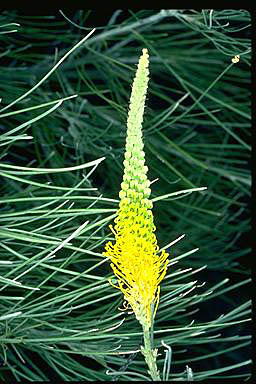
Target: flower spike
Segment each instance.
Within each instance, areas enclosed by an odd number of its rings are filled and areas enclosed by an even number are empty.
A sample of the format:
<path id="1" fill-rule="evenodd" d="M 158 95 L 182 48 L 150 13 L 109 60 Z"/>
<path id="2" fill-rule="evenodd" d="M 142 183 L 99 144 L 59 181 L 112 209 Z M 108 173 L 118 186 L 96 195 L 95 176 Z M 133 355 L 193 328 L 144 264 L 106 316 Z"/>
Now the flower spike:
<path id="1" fill-rule="evenodd" d="M 168 254 L 163 250 L 161 256 L 157 254 L 159 249 L 156 238 L 152 212 L 153 203 L 149 198 L 151 192 L 150 183 L 147 177 L 148 168 L 145 164 L 145 154 L 143 150 L 144 146 L 142 136 L 142 125 L 146 95 L 149 77 L 149 58 L 147 49 L 143 49 L 133 83 L 127 122 L 127 134 L 125 150 L 124 173 L 121 185 L 119 208 L 114 227 L 110 227 L 115 237 L 115 243 L 107 242 L 103 255 L 110 259 L 112 268 L 118 280 L 118 287 L 123 293 L 125 298 L 134 312 L 137 319 L 143 327 L 150 328 L 159 302 L 160 284 L 166 274 L 168 259 Z M 152 315 L 152 308 L 155 309 Z"/>

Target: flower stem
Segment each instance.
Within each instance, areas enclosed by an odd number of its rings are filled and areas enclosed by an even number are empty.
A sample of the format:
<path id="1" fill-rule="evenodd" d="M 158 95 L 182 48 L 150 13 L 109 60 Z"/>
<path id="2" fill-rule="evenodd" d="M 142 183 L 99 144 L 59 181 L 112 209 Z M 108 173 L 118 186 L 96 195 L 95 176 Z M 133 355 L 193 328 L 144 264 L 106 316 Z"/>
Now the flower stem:
<path id="1" fill-rule="evenodd" d="M 155 381 L 161 381 L 160 374 L 159 376 L 159 372 L 157 369 L 156 361 L 157 353 L 157 349 L 152 349 L 151 339 L 149 330 L 150 329 L 146 326 L 143 327 L 144 339 L 144 347 L 141 347 L 142 354 L 144 355 L 145 359 L 146 362 L 149 368 L 148 372 L 151 376 L 154 382 Z"/>

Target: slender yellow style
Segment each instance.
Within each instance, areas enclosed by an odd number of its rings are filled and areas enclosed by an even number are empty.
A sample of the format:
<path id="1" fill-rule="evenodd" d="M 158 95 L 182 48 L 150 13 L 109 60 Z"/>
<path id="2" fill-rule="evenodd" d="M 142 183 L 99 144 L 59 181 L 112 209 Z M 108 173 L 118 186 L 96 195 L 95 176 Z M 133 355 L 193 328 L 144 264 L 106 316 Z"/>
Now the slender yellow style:
<path id="1" fill-rule="evenodd" d="M 145 165 L 145 154 L 143 150 L 142 127 L 144 109 L 149 76 L 149 58 L 147 49 L 143 49 L 139 62 L 132 88 L 127 124 L 127 133 L 125 153 L 123 181 L 121 185 L 119 208 L 114 227 L 110 227 L 115 236 L 115 243 L 107 242 L 103 255 L 110 259 L 112 268 L 118 280 L 117 288 L 123 292 L 125 298 L 134 312 L 137 319 L 146 330 L 150 328 L 159 302 L 160 284 L 166 274 L 168 259 L 168 254 L 164 251 L 158 255 L 159 247 L 154 233 L 156 229 L 153 222 L 152 208 L 153 204 L 149 198 L 151 191 L 147 173 L 148 169 Z"/>

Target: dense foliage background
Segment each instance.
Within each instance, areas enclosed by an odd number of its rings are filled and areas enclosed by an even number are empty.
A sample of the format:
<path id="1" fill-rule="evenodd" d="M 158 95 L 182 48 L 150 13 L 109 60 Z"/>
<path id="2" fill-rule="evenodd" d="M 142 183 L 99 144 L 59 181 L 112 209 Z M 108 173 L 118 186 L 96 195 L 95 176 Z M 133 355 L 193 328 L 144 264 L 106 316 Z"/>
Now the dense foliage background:
<path id="1" fill-rule="evenodd" d="M 127 114 L 132 80 L 142 48 L 147 46 L 150 56 L 150 80 L 144 126 L 145 152 L 151 180 L 155 222 L 160 245 L 168 249 L 170 262 L 168 275 L 162 283 L 160 304 L 155 321 L 155 344 L 159 349 L 158 364 L 164 378 L 182 381 L 231 378 L 240 382 L 250 377 L 250 296 L 249 292 L 250 166 L 250 82 L 250 13 L 246 10 L 206 10 L 81 11 L 40 14 L 17 11 L 3 11 L 0 16 L 0 91 L 1 95 L 0 126 L 0 176 L 1 180 L 0 213 L 0 336 L 0 377 L 2 381 L 102 380 L 149 380 L 145 363 L 139 351 L 142 339 L 142 332 L 133 315 L 121 312 L 123 296 L 109 284 L 110 268 L 102 253 L 105 242 L 112 237 L 107 225 L 113 221 L 118 205 L 118 194 L 122 177 Z M 234 65 L 230 59 L 240 54 L 240 61 Z M 206 191 L 192 191 L 200 187 L 207 187 Z"/>

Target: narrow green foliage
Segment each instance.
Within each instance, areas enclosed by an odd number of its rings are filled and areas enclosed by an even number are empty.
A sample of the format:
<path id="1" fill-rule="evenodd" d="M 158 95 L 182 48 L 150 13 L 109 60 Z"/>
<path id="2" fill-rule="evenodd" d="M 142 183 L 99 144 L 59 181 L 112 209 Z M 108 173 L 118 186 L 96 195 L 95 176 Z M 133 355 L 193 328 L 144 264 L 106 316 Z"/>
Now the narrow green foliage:
<path id="1" fill-rule="evenodd" d="M 151 380 L 140 348 L 143 343 L 143 332 L 133 313 L 120 311 L 124 295 L 109 284 L 109 278 L 115 286 L 119 283 L 110 272 L 108 261 L 102 254 L 104 244 L 116 241 L 107 226 L 117 217 L 119 200 L 117 196 L 122 180 L 128 106 L 135 65 L 144 46 L 150 53 L 150 79 L 146 107 L 146 118 L 143 124 L 144 152 L 148 167 L 147 178 L 151 182 L 144 185 L 154 206 L 154 220 L 161 250 L 170 254 L 167 273 L 161 284 L 161 298 L 154 321 L 153 350 L 158 349 L 157 366 L 162 379 L 183 381 L 232 380 L 241 382 L 250 378 L 250 308 L 248 255 L 250 248 L 248 233 L 250 226 L 249 204 L 251 179 L 250 164 L 251 131 L 250 111 L 251 15 L 246 9 L 166 10 L 114 11 L 95 26 L 98 11 L 54 12 L 44 16 L 33 16 L 13 10 L 4 10 L 0 16 L 0 41 L 3 48 L 0 57 L 0 291 L 0 381 L 22 382 L 27 381 L 66 381 Z M 241 60 L 235 63 L 231 60 L 238 54 Z"/>

